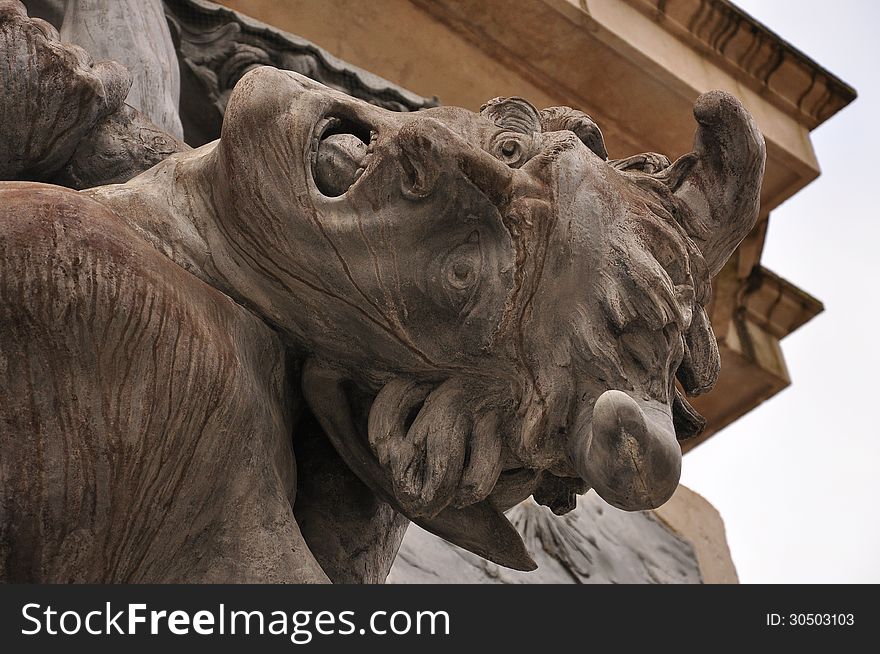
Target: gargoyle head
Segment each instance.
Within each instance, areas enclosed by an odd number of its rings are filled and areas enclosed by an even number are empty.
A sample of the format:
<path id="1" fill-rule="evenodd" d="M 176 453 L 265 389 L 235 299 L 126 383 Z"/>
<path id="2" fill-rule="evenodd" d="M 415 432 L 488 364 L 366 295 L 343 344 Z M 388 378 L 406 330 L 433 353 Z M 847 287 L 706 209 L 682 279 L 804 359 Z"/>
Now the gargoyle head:
<path id="1" fill-rule="evenodd" d="M 218 152 L 222 173 L 213 193 L 238 264 L 252 273 L 233 280 L 240 294 L 288 339 L 303 361 L 303 392 L 313 412 L 351 470 L 397 509 L 429 530 L 502 564 L 529 569 L 529 555 L 501 512 L 531 494 L 560 513 L 572 507 L 574 495 L 592 487 L 609 503 L 631 511 L 659 506 L 671 496 L 680 478 L 681 452 L 677 439 L 699 430 L 701 422 L 674 383 L 691 395 L 711 388 L 719 369 L 718 351 L 705 310 L 712 277 L 756 221 L 765 154 L 763 139 L 742 104 L 723 92 L 701 95 L 693 111 L 698 122 L 694 151 L 672 164 L 658 154 L 608 162 L 601 133 L 589 116 L 564 107 L 539 111 L 520 98 L 493 99 L 479 113 L 444 107 L 406 114 L 376 108 L 291 72 L 262 68 L 246 74 L 230 98 Z"/>

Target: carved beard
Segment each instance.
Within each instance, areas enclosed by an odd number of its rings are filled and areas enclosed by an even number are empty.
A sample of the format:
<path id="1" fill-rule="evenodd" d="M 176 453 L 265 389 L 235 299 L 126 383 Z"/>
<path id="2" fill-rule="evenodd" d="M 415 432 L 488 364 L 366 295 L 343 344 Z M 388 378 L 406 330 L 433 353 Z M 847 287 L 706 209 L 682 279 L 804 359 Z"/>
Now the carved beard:
<path id="1" fill-rule="evenodd" d="M 498 564 L 519 570 L 532 570 L 536 568 L 519 535 L 502 513 L 533 493 L 557 513 L 572 509 L 574 494 L 587 491 L 579 480 L 573 485 L 540 470 L 509 465 L 510 453 L 520 448 L 508 439 L 520 440 L 521 422 L 514 414 L 514 400 L 500 391 L 489 394 L 481 383 L 479 393 L 465 378 L 453 377 L 436 385 L 394 377 L 374 397 L 363 392 L 340 370 L 312 358 L 303 367 L 302 390 L 312 412 L 346 464 L 374 492 L 422 528 Z"/>

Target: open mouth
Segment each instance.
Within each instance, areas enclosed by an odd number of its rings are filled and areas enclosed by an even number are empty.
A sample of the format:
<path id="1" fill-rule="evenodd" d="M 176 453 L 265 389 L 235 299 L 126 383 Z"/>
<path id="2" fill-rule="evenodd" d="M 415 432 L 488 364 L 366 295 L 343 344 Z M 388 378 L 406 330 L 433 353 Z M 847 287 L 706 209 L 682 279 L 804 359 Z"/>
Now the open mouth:
<path id="1" fill-rule="evenodd" d="M 343 195 L 357 183 L 369 165 L 378 133 L 366 125 L 348 118 L 332 116 L 321 120 L 316 127 L 312 141 L 311 156 L 312 176 L 319 191 L 326 197 L 338 197 Z"/>

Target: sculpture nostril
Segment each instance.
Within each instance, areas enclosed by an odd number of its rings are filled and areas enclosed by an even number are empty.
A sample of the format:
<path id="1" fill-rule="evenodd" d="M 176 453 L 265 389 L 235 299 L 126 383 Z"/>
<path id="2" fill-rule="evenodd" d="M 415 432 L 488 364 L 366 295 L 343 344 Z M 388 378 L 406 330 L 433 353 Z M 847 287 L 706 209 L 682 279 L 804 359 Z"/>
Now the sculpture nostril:
<path id="1" fill-rule="evenodd" d="M 416 119 L 399 130 L 397 138 L 400 149 L 399 163 L 402 175 L 401 181 L 403 195 L 413 200 L 428 197 L 436 187 L 440 174 L 439 162 L 443 160 L 443 151 L 452 134 L 449 130 L 432 119 Z"/>
<path id="2" fill-rule="evenodd" d="M 403 175 L 403 191 L 406 196 L 412 198 L 423 198 L 428 196 L 432 190 L 434 178 L 437 176 L 429 174 L 429 166 L 424 165 L 424 163 L 416 158 L 411 158 L 405 154 L 400 158 L 400 163 Z"/>

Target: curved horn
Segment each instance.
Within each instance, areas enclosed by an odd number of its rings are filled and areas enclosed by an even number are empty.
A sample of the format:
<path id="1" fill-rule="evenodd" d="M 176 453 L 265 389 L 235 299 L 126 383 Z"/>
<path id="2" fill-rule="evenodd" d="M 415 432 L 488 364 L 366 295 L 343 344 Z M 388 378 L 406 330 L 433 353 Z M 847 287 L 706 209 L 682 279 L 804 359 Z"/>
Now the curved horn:
<path id="1" fill-rule="evenodd" d="M 571 458 L 579 475 L 608 503 L 625 510 L 644 510 L 659 507 L 670 498 L 678 485 L 681 469 L 681 449 L 677 441 L 670 408 L 658 402 L 635 400 L 623 391 L 609 390 L 600 396 L 593 408 L 591 427 L 584 434 L 578 435 L 572 445 Z"/>
<path id="2" fill-rule="evenodd" d="M 722 91 L 712 91 L 699 96 L 694 107 L 694 116 L 698 123 L 693 152 L 682 157 L 660 175 L 684 205 L 684 215 L 678 216 L 681 224 L 700 249 L 713 276 L 719 271 L 736 247 L 752 228 L 757 220 L 766 154 L 764 139 L 751 115 L 735 97 Z"/>

